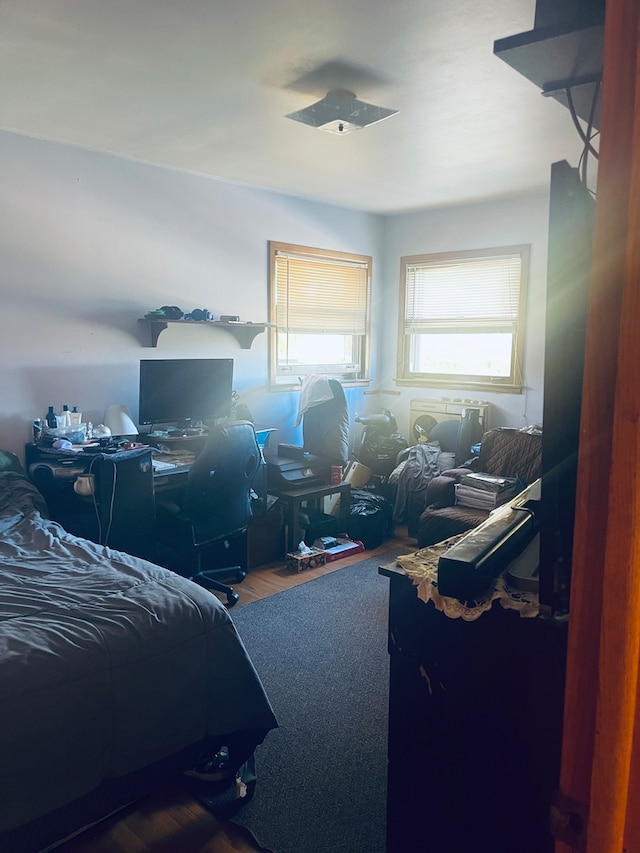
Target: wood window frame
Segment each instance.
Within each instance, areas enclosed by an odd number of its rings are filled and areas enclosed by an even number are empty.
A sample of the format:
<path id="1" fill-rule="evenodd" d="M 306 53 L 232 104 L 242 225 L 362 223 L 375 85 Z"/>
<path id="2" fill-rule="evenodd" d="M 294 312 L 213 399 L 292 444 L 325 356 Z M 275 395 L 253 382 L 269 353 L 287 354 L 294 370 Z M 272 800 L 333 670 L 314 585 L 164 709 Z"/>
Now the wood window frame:
<path id="1" fill-rule="evenodd" d="M 399 313 L 397 385 L 521 393 L 523 385 L 523 367 L 530 244 L 515 245 L 464 251 L 403 256 L 400 260 Z M 416 319 L 416 307 L 408 304 L 410 288 L 408 284 L 409 268 L 420 266 L 453 270 L 456 265 L 472 264 L 478 260 L 478 268 L 486 267 L 485 261 L 508 259 L 519 258 L 519 275 L 518 290 L 513 299 L 510 315 L 499 318 L 495 316 L 482 317 L 477 309 L 467 317 L 458 320 L 454 312 L 448 317 L 443 316 L 440 305 L 440 317 Z M 457 334 L 501 331 L 511 328 L 513 336 L 510 371 L 509 376 L 494 376 L 478 373 L 459 374 L 418 372 L 411 369 L 412 347 L 415 343 L 412 336 L 420 331 L 436 333 L 447 332 Z M 465 284 L 459 284 L 459 293 L 464 292 Z"/>
<path id="2" fill-rule="evenodd" d="M 271 325 L 269 337 L 269 376 L 271 386 L 280 388 L 298 383 L 299 377 L 308 373 L 320 372 L 349 384 L 367 383 L 369 379 L 370 357 L 372 256 L 370 256 L 273 241 L 269 241 L 269 320 Z M 278 340 L 283 328 L 318 334 L 352 334 L 359 339 L 354 345 L 358 355 L 357 369 L 330 369 L 330 365 L 316 364 L 293 365 L 284 373 L 278 362 Z M 299 261 L 297 268 L 298 279 L 294 282 L 296 303 L 290 315 L 286 304 L 286 318 L 283 313 L 283 280 L 277 263 L 284 258 Z M 342 291 L 339 276 L 330 276 L 328 281 L 320 279 L 319 272 L 338 270 L 342 265 L 345 270 L 362 270 Z M 309 264 L 309 279 L 300 278 Z"/>

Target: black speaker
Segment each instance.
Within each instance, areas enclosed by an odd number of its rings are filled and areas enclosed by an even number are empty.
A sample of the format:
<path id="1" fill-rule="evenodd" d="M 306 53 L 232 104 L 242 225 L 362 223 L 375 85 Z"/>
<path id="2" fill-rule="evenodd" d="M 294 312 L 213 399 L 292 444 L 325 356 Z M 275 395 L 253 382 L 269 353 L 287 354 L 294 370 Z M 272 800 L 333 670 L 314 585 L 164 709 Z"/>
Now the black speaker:
<path id="1" fill-rule="evenodd" d="M 149 448 L 108 454 L 99 454 L 93 459 L 90 468 L 96 479 L 96 494 L 98 530 L 98 542 L 116 550 L 120 550 L 144 559 L 153 560 L 155 555 L 154 540 L 155 509 L 151 452 Z"/>

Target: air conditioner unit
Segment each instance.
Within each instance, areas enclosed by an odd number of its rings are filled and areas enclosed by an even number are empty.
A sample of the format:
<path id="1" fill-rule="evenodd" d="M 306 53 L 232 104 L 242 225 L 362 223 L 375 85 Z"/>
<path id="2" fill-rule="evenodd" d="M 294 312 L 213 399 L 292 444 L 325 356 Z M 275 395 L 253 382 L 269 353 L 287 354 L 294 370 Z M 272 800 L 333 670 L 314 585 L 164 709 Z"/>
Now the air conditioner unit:
<path id="1" fill-rule="evenodd" d="M 444 420 L 461 419 L 463 410 L 472 408 L 478 410 L 479 414 L 478 418 L 484 433 L 488 428 L 490 403 L 486 401 L 459 399 L 452 400 L 447 398 L 423 398 L 410 400 L 410 417 L 409 422 L 410 436 L 409 441 L 414 443 L 418 441 L 420 434 L 415 431 L 416 424 L 427 433 L 438 423 Z"/>

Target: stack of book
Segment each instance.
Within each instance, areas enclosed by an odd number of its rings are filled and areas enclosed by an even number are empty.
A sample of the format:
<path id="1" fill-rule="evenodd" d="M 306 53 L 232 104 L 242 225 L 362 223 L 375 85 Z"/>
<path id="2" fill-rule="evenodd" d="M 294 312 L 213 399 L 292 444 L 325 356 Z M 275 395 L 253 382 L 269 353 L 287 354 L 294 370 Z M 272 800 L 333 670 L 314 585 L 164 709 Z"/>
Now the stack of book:
<path id="1" fill-rule="evenodd" d="M 480 509 L 491 510 L 516 496 L 518 489 L 518 482 L 517 478 L 500 477 L 480 472 L 464 475 L 455 487 L 456 504 Z"/>

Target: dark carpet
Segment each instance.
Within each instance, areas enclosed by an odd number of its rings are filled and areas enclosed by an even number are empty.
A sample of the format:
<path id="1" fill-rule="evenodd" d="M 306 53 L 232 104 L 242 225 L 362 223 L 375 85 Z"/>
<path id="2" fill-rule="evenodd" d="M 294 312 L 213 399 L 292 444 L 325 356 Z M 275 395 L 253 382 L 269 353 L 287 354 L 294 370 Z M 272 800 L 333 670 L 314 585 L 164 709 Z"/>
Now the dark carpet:
<path id="1" fill-rule="evenodd" d="M 232 611 L 234 621 L 272 702 L 280 727 L 270 733 L 256 752 L 258 780 L 254 796 L 232 816 L 233 821 L 249 829 L 260 843 L 276 853 L 381 853 L 385 850 L 386 810 L 386 766 L 389 666 L 387 648 L 388 580 L 378 574 L 378 565 L 390 562 L 399 551 L 390 551 Z M 221 805 L 200 786 L 198 795 L 214 814 Z"/>

